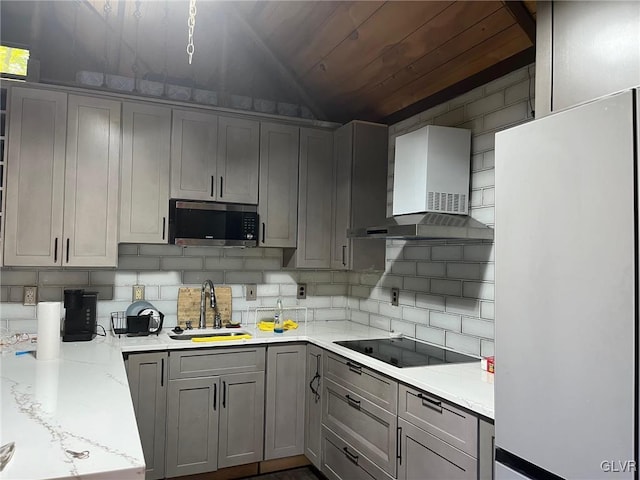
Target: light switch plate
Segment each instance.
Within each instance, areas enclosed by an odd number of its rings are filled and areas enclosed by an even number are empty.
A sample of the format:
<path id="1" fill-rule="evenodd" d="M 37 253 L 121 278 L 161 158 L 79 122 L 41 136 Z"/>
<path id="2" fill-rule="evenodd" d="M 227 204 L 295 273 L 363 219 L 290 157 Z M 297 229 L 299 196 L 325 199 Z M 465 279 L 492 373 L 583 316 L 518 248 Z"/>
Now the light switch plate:
<path id="1" fill-rule="evenodd" d="M 37 303 L 37 287 L 35 286 L 25 286 L 23 292 L 24 297 L 23 300 L 23 305 L 36 305 Z"/>

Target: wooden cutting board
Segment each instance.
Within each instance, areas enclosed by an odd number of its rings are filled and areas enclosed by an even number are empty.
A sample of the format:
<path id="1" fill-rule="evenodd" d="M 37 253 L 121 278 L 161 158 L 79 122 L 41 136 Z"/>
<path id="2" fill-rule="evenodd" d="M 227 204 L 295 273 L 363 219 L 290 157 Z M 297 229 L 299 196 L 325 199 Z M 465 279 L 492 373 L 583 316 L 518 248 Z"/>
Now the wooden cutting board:
<path id="1" fill-rule="evenodd" d="M 186 322 L 191 320 L 193 328 L 198 328 L 200 313 L 200 308 L 201 288 L 179 287 L 178 300 L 177 317 L 178 325 L 182 328 L 186 328 Z M 222 325 L 225 326 L 231 322 L 232 314 L 232 300 L 231 287 L 223 286 L 215 286 L 216 307 L 216 311 L 221 315 Z M 210 308 L 209 291 L 206 291 L 205 299 L 206 327 L 213 327 L 214 319 L 214 310 Z"/>

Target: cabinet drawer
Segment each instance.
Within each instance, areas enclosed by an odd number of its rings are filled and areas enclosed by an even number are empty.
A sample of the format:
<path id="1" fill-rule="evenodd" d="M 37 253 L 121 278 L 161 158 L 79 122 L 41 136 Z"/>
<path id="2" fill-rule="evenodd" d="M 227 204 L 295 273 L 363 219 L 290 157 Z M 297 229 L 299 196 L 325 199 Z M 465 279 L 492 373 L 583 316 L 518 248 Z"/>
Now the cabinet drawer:
<path id="1" fill-rule="evenodd" d="M 170 379 L 201 377 L 256 371 L 265 371 L 265 347 L 244 347 L 242 348 L 217 349 L 177 351 L 169 353 L 169 371 Z"/>
<path id="2" fill-rule="evenodd" d="M 455 448 L 436 437 L 399 418 L 398 423 L 400 431 L 400 445 L 398 463 L 398 480 L 475 480 L 477 476 L 477 463 L 476 459 Z"/>
<path id="3" fill-rule="evenodd" d="M 472 456 L 477 458 L 477 441 L 478 421 L 477 417 L 454 406 L 432 395 L 400 385 L 399 390 L 399 417 L 404 419 Z"/>
<path id="4" fill-rule="evenodd" d="M 328 379 L 325 379 L 323 390 L 323 412 L 322 423 L 352 445 L 390 475 L 395 476 L 396 464 L 397 430 L 397 416 L 378 406 L 359 395 Z"/>
<path id="5" fill-rule="evenodd" d="M 322 428 L 322 444 L 323 458 L 321 470 L 324 475 L 331 480 L 391 480 L 392 478 L 369 460 L 359 451 L 325 427 Z"/>
<path id="6" fill-rule="evenodd" d="M 365 367 L 337 355 L 328 353 L 325 357 L 325 374 L 326 378 L 330 379 L 394 414 L 397 412 L 397 405 L 398 383 L 387 378 Z"/>

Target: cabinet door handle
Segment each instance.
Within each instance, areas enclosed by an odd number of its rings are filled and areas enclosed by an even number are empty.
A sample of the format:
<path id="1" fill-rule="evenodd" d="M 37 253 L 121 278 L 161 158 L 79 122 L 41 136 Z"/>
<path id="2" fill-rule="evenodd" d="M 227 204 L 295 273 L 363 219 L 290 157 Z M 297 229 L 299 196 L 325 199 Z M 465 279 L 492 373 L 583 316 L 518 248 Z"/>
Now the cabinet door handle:
<path id="1" fill-rule="evenodd" d="M 402 452 L 401 448 L 402 432 L 402 427 L 398 426 L 400 427 L 397 427 L 397 457 L 396 457 L 399 461 L 400 466 L 402 463 Z"/>
<path id="2" fill-rule="evenodd" d="M 262 241 L 263 245 L 265 243 L 266 231 L 266 226 L 264 222 L 262 222 Z"/>
<path id="3" fill-rule="evenodd" d="M 211 177 L 211 192 L 210 196 L 213 197 L 215 196 L 214 190 L 215 184 L 214 185 L 215 180 L 213 174 Z"/>
<path id="4" fill-rule="evenodd" d="M 361 406 L 361 402 L 358 400 L 353 399 L 350 395 L 347 394 L 345 397 L 346 398 L 349 405 L 354 408 L 360 410 Z"/>
<path id="5" fill-rule="evenodd" d="M 344 447 L 343 450 L 345 454 L 346 457 L 352 462 L 357 465 L 358 463 L 359 456 L 350 452 L 348 449 L 348 447 Z"/>
<path id="6" fill-rule="evenodd" d="M 363 374 L 362 373 L 362 366 L 355 364 L 351 362 L 347 362 L 347 367 L 348 365 L 349 370 L 359 375 Z"/>
<path id="7" fill-rule="evenodd" d="M 222 407 L 225 408 L 226 408 L 226 382 L 223 381 L 223 385 L 222 400 Z"/>
<path id="8" fill-rule="evenodd" d="M 346 245 L 343 245 L 342 248 L 342 265 L 346 267 Z"/>
<path id="9" fill-rule="evenodd" d="M 429 398 L 420 393 L 416 396 L 421 399 L 422 403 L 423 406 L 427 407 L 439 412 L 441 414 L 443 410 L 441 401 L 437 401 Z"/>
<path id="10" fill-rule="evenodd" d="M 223 196 L 223 178 L 221 175 L 220 180 L 220 195 L 219 195 L 221 199 Z"/>
<path id="11" fill-rule="evenodd" d="M 69 259 L 70 245 L 70 240 L 71 239 L 67 238 L 66 243 L 66 263 L 69 263 Z"/>
<path id="12" fill-rule="evenodd" d="M 57 263 L 58 255 L 58 237 L 56 237 L 54 243 L 54 263 Z"/>
<path id="13" fill-rule="evenodd" d="M 216 411 L 217 397 L 217 381 L 214 385 L 213 405 L 213 410 Z"/>
<path id="14" fill-rule="evenodd" d="M 166 217 L 163 217 L 162 222 L 162 239 L 165 240 L 166 226 Z"/>
<path id="15" fill-rule="evenodd" d="M 165 358 L 161 359 L 161 373 L 160 384 L 162 388 L 164 384 L 164 359 Z"/>

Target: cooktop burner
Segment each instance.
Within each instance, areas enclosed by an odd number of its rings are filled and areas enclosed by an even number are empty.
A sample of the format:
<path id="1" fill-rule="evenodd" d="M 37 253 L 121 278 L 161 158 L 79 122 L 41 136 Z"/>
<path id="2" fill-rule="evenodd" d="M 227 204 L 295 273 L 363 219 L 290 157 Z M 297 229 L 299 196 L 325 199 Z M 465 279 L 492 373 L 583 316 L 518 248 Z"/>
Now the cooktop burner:
<path id="1" fill-rule="evenodd" d="M 479 359 L 432 345 L 400 337 L 400 338 L 341 341 L 333 342 L 337 344 L 400 368 L 453 363 L 467 363 L 479 361 Z"/>

